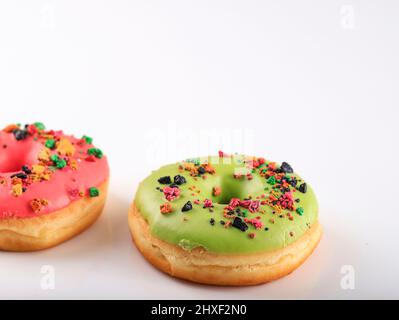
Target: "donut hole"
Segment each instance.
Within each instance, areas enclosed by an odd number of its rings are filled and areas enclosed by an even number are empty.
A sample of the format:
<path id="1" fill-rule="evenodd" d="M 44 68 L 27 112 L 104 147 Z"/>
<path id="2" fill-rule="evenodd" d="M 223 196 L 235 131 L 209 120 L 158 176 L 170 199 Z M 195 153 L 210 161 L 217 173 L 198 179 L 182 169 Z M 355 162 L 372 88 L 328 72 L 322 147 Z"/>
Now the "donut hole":
<path id="1" fill-rule="evenodd" d="M 245 199 L 252 194 L 257 194 L 261 192 L 264 188 L 261 179 L 255 177 L 251 180 L 247 180 L 246 178 L 238 179 L 234 178 L 232 175 L 222 176 L 220 183 L 221 190 L 221 194 L 217 197 L 215 197 L 215 202 L 222 205 L 229 205 L 231 198 Z"/>
<path id="2" fill-rule="evenodd" d="M 9 144 L 5 147 L 3 145 L 0 155 L 0 174 L 8 173 L 12 173 L 21 171 L 22 167 L 26 165 L 30 167 L 37 162 L 37 157 L 39 152 L 41 148 L 40 144 L 27 142 L 25 143 L 17 143 Z"/>
<path id="3" fill-rule="evenodd" d="M 236 191 L 234 192 L 222 192 L 222 193 L 219 198 L 216 202 L 219 204 L 223 205 L 227 205 L 229 204 L 231 199 L 234 198 L 241 198 L 241 194 L 239 192 L 235 192 L 238 190 L 228 190 L 231 191 Z"/>
<path id="4" fill-rule="evenodd" d="M 246 181 L 241 181 L 234 178 L 230 176 L 226 176 L 222 178 L 221 183 L 221 194 L 217 197 L 216 202 L 222 205 L 226 205 L 229 204 L 231 199 L 234 198 L 243 199 L 247 197 L 248 193 L 248 185 Z"/>

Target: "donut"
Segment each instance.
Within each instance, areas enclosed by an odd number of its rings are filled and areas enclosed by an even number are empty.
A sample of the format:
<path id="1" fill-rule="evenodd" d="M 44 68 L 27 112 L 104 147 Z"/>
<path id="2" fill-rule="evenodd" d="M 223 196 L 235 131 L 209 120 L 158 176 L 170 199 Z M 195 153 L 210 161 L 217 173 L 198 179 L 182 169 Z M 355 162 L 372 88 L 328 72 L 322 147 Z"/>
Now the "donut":
<path id="1" fill-rule="evenodd" d="M 13 251 L 31 251 L 49 248 L 69 239 L 83 231 L 93 223 L 101 213 L 105 203 L 109 178 L 109 171 L 107 159 L 103 154 L 101 150 L 93 146 L 92 138 L 85 136 L 79 139 L 65 134 L 61 131 L 47 130 L 41 122 L 27 125 L 9 125 L 0 132 L 0 250 Z"/>
<path id="2" fill-rule="evenodd" d="M 322 235 L 322 228 L 318 221 L 318 204 L 312 188 L 285 162 L 278 164 L 263 158 L 236 154 L 230 156 L 220 151 L 218 156 L 194 158 L 164 166 L 155 171 L 141 182 L 129 210 L 128 221 L 133 241 L 144 257 L 155 267 L 172 276 L 182 279 L 205 284 L 231 286 L 256 285 L 277 279 L 290 273 L 305 261 L 316 247 Z"/>

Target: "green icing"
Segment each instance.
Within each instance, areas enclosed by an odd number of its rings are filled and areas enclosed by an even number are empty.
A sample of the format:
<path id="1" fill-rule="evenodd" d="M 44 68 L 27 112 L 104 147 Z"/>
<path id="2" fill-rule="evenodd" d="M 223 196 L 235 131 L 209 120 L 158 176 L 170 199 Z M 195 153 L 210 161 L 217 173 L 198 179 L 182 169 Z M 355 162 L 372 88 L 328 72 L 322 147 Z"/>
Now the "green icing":
<path id="1" fill-rule="evenodd" d="M 247 169 L 243 161 L 243 156 L 235 156 L 234 161 L 229 158 L 208 158 L 217 173 L 213 174 L 206 174 L 206 179 L 192 177 L 188 171 L 179 171 L 179 163 L 164 166 L 147 177 L 139 186 L 135 199 L 135 205 L 148 222 L 152 233 L 155 237 L 188 250 L 201 246 L 210 252 L 232 254 L 265 252 L 285 247 L 299 238 L 317 221 L 318 207 L 315 195 L 309 185 L 305 194 L 298 191 L 294 192 L 294 198 L 301 201 L 294 206 L 302 208 L 302 216 L 295 211 L 283 210 L 283 214 L 291 213 L 294 219 L 290 221 L 287 216 L 280 218 L 278 213 L 273 214 L 274 209 L 266 205 L 261 205 L 261 209 L 264 213 L 252 213 L 248 211 L 247 218 L 254 218 L 260 215 L 264 228 L 258 229 L 248 223 L 249 229 L 245 232 L 233 227 L 225 228 L 219 220 L 229 221 L 223 215 L 223 210 L 231 198 L 237 198 L 244 199 L 251 195 L 253 199 L 264 194 L 267 198 L 273 187 L 267 179 L 259 174 L 260 168 L 252 171 Z M 178 174 L 184 176 L 188 182 L 180 186 L 181 193 L 178 198 L 170 202 L 174 211 L 168 214 L 161 214 L 160 206 L 166 202 L 164 194 L 155 188 L 166 187 L 157 181 L 160 177 L 170 176 L 173 182 L 173 177 Z M 203 199 L 212 199 L 214 207 L 212 212 L 203 208 Z M 245 178 L 235 179 L 234 173 L 248 173 L 252 172 L 252 181 Z M 193 209 L 187 212 L 182 212 L 181 209 L 187 201 L 192 201 Z M 212 191 L 214 187 L 220 187 L 222 191 L 219 196 L 213 196 Z M 193 203 L 196 198 L 202 202 L 198 205 Z M 287 174 L 300 180 L 299 176 L 295 174 Z M 249 233 L 256 233 L 254 238 L 249 238 Z M 212 217 L 215 221 L 214 225 L 209 224 Z M 196 186 L 195 191 L 189 190 L 191 186 Z M 192 195 L 197 190 L 201 190 L 200 194 Z M 274 224 L 269 220 L 274 219 Z M 203 158 L 200 163 L 204 163 Z"/>

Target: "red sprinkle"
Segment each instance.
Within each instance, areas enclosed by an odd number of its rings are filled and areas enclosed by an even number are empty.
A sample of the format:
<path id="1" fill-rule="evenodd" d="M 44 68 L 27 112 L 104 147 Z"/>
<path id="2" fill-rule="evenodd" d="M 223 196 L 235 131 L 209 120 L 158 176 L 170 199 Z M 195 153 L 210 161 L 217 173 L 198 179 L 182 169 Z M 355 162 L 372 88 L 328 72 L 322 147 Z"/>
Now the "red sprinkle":
<path id="1" fill-rule="evenodd" d="M 180 189 L 176 187 L 165 187 L 163 188 L 163 192 L 165 196 L 165 197 L 168 201 L 172 201 L 178 197 L 179 197 L 180 193 Z"/>
<path id="2" fill-rule="evenodd" d="M 263 226 L 263 224 L 261 220 L 257 219 L 249 219 L 245 218 L 244 221 L 251 224 L 257 229 L 261 229 Z"/>
<path id="3" fill-rule="evenodd" d="M 209 208 L 213 206 L 212 200 L 209 199 L 205 199 L 204 202 L 204 208 Z"/>

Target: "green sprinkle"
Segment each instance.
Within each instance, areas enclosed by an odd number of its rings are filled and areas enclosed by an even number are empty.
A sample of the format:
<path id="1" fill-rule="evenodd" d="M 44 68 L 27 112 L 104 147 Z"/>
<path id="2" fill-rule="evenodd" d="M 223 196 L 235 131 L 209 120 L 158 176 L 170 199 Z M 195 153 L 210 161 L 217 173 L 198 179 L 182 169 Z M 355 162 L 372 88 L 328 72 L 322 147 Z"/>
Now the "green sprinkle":
<path id="1" fill-rule="evenodd" d="M 192 163 L 197 166 L 201 165 L 200 164 L 200 159 L 198 158 L 188 158 L 190 159 L 186 159 L 187 164 L 188 163 Z"/>
<path id="2" fill-rule="evenodd" d="M 65 159 L 59 158 L 60 157 L 56 154 L 52 154 L 50 158 L 51 160 L 54 164 L 54 168 L 60 169 L 64 169 L 62 168 L 66 167 L 67 163 Z"/>
<path id="3" fill-rule="evenodd" d="M 95 187 L 91 187 L 90 189 L 89 187 L 89 193 L 90 197 L 98 197 L 100 195 L 100 191 L 96 188 Z"/>
<path id="4" fill-rule="evenodd" d="M 103 156 L 103 154 L 101 150 L 97 148 L 92 148 L 88 149 L 88 155 L 93 155 L 98 158 L 101 159 Z"/>
<path id="5" fill-rule="evenodd" d="M 52 154 L 54 155 L 51 155 L 50 159 L 55 163 L 56 162 L 59 160 L 59 156 L 56 154 Z"/>
<path id="6" fill-rule="evenodd" d="M 59 169 L 60 169 L 64 168 L 67 164 L 65 160 L 63 159 L 59 159 L 59 160 L 55 162 L 56 167 Z"/>
<path id="7" fill-rule="evenodd" d="M 44 124 L 40 122 L 35 122 L 34 125 L 38 130 L 43 131 L 46 129 Z"/>
<path id="8" fill-rule="evenodd" d="M 303 215 L 304 211 L 305 210 L 301 207 L 300 207 L 296 209 L 296 211 L 301 217 Z"/>
<path id="9" fill-rule="evenodd" d="M 81 138 L 85 140 L 87 144 L 92 144 L 93 142 L 93 138 L 92 138 L 88 136 L 85 135 Z"/>
<path id="10" fill-rule="evenodd" d="M 50 149 L 54 149 L 56 145 L 56 141 L 53 139 L 49 139 L 45 142 L 45 146 Z"/>
<path id="11" fill-rule="evenodd" d="M 274 185 L 276 182 L 276 178 L 273 176 L 272 176 L 268 178 L 267 183 L 271 185 Z"/>

